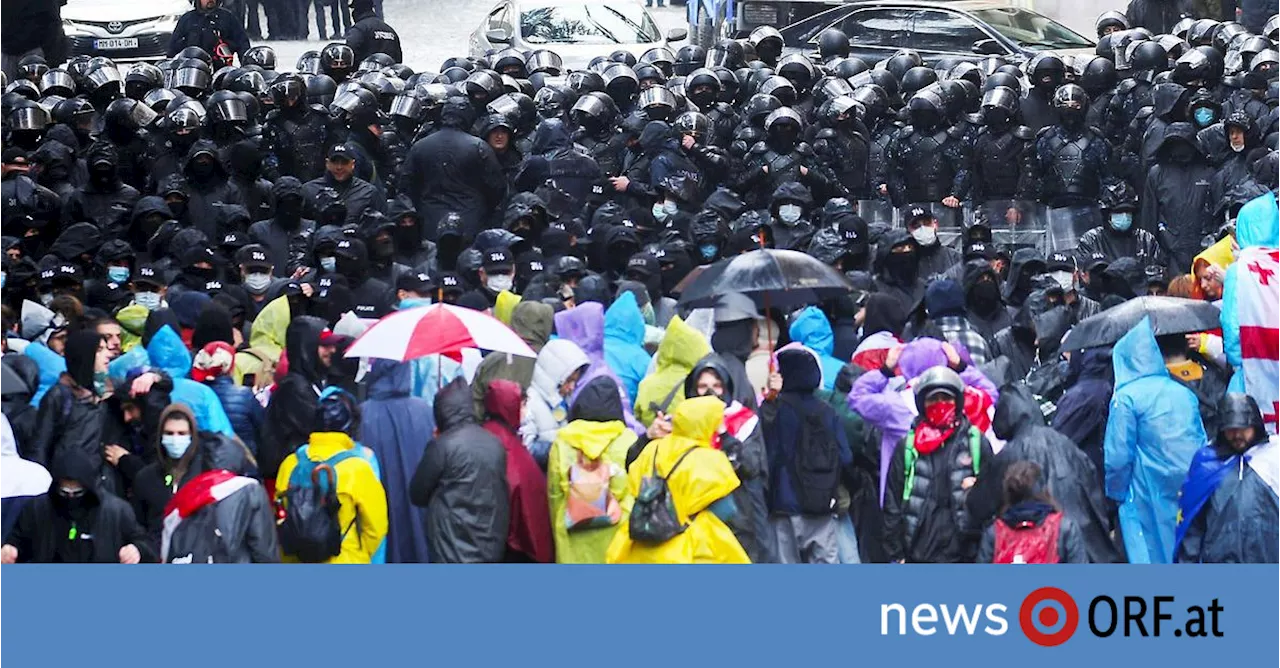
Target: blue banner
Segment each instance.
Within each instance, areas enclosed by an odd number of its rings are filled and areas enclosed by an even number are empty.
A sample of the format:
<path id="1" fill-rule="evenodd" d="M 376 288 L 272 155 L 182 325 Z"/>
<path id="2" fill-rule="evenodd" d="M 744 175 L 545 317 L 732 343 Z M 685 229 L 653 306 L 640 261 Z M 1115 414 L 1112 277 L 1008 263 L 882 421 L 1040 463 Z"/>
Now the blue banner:
<path id="1" fill-rule="evenodd" d="M 15 565 L 4 567 L 2 659 L 9 666 L 55 665 L 64 659 L 97 667 L 200 666 L 607 666 L 842 666 L 874 661 L 909 667 L 1027 664 L 1042 668 L 1175 666 L 1276 665 L 1280 573 L 1275 566 L 945 566 L 779 567 L 394 566 L 378 567 L 285 566 L 157 567 Z"/>

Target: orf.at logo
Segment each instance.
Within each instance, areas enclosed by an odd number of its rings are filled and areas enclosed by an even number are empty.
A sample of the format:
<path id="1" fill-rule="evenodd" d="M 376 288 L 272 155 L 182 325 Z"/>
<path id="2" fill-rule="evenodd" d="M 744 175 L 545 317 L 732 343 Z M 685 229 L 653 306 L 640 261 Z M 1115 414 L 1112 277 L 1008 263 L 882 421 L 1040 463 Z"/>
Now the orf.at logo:
<path id="1" fill-rule="evenodd" d="M 1029 594 L 1022 603 L 1019 612 L 1019 624 L 1027 638 L 1038 645 L 1049 647 L 1061 645 L 1071 638 L 1079 625 L 1079 610 L 1074 600 L 1063 590 L 1052 587 L 1042 587 Z"/>

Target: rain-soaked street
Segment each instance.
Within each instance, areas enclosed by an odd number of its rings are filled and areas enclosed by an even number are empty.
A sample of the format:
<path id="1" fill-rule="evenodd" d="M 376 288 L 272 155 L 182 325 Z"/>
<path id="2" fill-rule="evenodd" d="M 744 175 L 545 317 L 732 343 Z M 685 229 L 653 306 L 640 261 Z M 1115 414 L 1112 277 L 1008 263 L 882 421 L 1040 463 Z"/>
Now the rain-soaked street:
<path id="1" fill-rule="evenodd" d="M 497 0 L 385 0 L 384 7 L 385 19 L 400 35 L 404 56 L 404 63 L 417 70 L 438 70 L 440 63 L 450 56 L 467 56 L 469 35 L 480 25 L 481 19 L 497 5 Z M 291 69 L 299 56 L 308 50 L 321 48 L 327 41 L 314 40 L 307 42 L 298 41 L 264 42 L 276 49 L 281 69 Z M 664 32 L 671 28 L 686 26 L 684 6 L 649 8 L 655 21 Z M 314 10 L 307 18 L 313 37 L 316 33 Z M 326 24 L 330 18 L 326 7 Z M 681 45 L 674 44 L 673 51 Z"/>

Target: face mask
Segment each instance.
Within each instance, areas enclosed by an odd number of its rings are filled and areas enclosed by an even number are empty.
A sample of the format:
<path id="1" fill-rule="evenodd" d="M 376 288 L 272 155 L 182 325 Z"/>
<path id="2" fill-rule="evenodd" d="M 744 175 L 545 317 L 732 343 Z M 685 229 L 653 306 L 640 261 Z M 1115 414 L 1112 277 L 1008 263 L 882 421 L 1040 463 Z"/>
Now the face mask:
<path id="1" fill-rule="evenodd" d="M 106 396 L 108 388 L 107 384 L 108 374 L 106 371 L 98 371 L 94 373 L 93 382 L 95 394 L 98 396 Z"/>
<path id="2" fill-rule="evenodd" d="M 970 295 L 973 305 L 974 310 L 980 313 L 988 314 L 994 311 L 1000 304 L 1000 288 L 994 281 L 983 281 L 976 284 L 971 290 Z"/>
<path id="3" fill-rule="evenodd" d="M 192 439 L 191 435 L 188 434 L 184 435 L 163 435 L 161 441 L 162 446 L 169 458 L 176 460 L 181 458 L 190 446 Z"/>
<path id="4" fill-rule="evenodd" d="M 1133 220 L 1131 212 L 1117 212 L 1110 215 L 1110 225 L 1112 229 L 1118 232 L 1127 232 L 1131 227 Z"/>
<path id="5" fill-rule="evenodd" d="M 1197 108 L 1193 113 L 1194 120 L 1202 127 L 1207 127 L 1213 123 L 1215 115 L 1213 109 L 1203 108 Z"/>
<path id="6" fill-rule="evenodd" d="M 206 179 L 213 175 L 214 171 L 214 165 L 212 162 L 196 161 L 191 166 L 191 171 L 194 176 L 200 179 Z"/>
<path id="7" fill-rule="evenodd" d="M 663 203 L 654 203 L 651 209 L 651 213 L 654 219 L 658 222 L 665 222 L 669 215 Z"/>
<path id="8" fill-rule="evenodd" d="M 924 225 L 911 232 L 911 234 L 918 244 L 922 246 L 929 246 L 934 245 L 937 241 L 937 233 L 936 228 L 930 225 Z"/>
<path id="9" fill-rule="evenodd" d="M 319 262 L 322 269 L 326 272 L 333 272 L 336 268 L 336 257 L 331 256 L 319 257 Z"/>
<path id="10" fill-rule="evenodd" d="M 72 513 L 76 513 L 83 508 L 86 501 L 86 491 L 82 488 L 69 488 L 59 487 L 57 490 L 57 499 L 66 510 Z"/>
<path id="11" fill-rule="evenodd" d="M 421 236 L 417 226 L 397 226 L 393 233 L 395 247 L 402 252 L 408 253 L 418 249 L 421 245 Z"/>
<path id="12" fill-rule="evenodd" d="M 915 280 L 918 267 L 917 257 L 913 251 L 908 253 L 891 253 L 885 261 L 885 268 L 887 273 L 896 280 L 903 283 L 907 283 Z"/>
<path id="13" fill-rule="evenodd" d="M 127 282 L 130 277 L 130 268 L 128 267 L 110 266 L 107 270 L 107 275 L 109 280 L 120 284 Z"/>
<path id="14" fill-rule="evenodd" d="M 167 204 L 170 211 L 174 218 L 180 219 L 184 216 L 187 210 L 187 201 L 175 201 Z"/>
<path id="15" fill-rule="evenodd" d="M 956 404 L 952 401 L 948 400 L 930 405 L 925 410 L 925 420 L 931 425 L 937 428 L 944 428 L 953 426 L 956 421 Z"/>
<path id="16" fill-rule="evenodd" d="M 716 245 L 712 244 L 704 244 L 699 246 L 699 251 L 702 258 L 708 261 L 713 260 L 716 256 L 718 249 Z"/>
<path id="17" fill-rule="evenodd" d="M 785 223 L 792 224 L 798 221 L 802 214 L 802 210 L 799 205 L 789 204 L 784 204 L 779 206 L 778 213 L 780 219 Z"/>
<path id="18" fill-rule="evenodd" d="M 1242 138 L 1239 142 L 1232 140 L 1230 142 L 1230 146 L 1233 152 L 1239 153 L 1243 152 L 1245 148 L 1245 144 Z"/>
<path id="19" fill-rule="evenodd" d="M 400 300 L 397 306 L 397 310 L 403 310 L 418 307 L 431 305 L 434 301 L 430 298 L 408 298 Z"/>
<path id="20" fill-rule="evenodd" d="M 96 184 L 103 185 L 108 185 L 112 183 L 115 177 L 115 167 L 108 166 L 104 167 L 96 167 L 90 171 L 90 179 Z"/>
<path id="21" fill-rule="evenodd" d="M 511 274 L 497 274 L 486 277 L 486 287 L 490 290 L 496 293 L 504 291 L 510 291 L 514 283 L 514 276 Z"/>
<path id="22" fill-rule="evenodd" d="M 243 283 L 246 290 L 255 295 L 260 295 L 264 293 L 270 285 L 273 277 L 267 273 L 251 273 L 244 278 Z"/>
<path id="23" fill-rule="evenodd" d="M 277 203 L 277 218 L 283 223 L 295 223 L 300 221 L 303 207 L 301 200 L 293 197 L 289 197 Z"/>
<path id="24" fill-rule="evenodd" d="M 1065 271 L 1055 271 L 1050 273 L 1051 278 L 1059 285 L 1063 291 L 1071 291 L 1075 289 L 1074 278 L 1073 272 Z"/>
<path id="25" fill-rule="evenodd" d="M 150 311 L 154 311 L 160 309 L 161 299 L 160 293 L 155 292 L 137 292 L 134 297 L 134 302 Z"/>
<path id="26" fill-rule="evenodd" d="M 371 249 L 373 257 L 380 259 L 385 259 L 391 257 L 395 250 L 394 241 L 390 239 L 376 241 L 372 244 Z"/>
<path id="27" fill-rule="evenodd" d="M 54 298 L 53 293 L 39 293 L 39 299 L 42 305 L 46 307 L 50 305 Z"/>

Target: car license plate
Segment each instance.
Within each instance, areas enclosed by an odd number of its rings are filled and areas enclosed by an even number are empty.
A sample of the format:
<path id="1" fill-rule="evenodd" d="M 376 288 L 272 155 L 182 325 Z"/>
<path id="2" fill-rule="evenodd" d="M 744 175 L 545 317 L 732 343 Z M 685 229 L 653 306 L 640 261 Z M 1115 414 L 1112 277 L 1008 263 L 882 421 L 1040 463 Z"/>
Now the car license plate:
<path id="1" fill-rule="evenodd" d="M 138 38 L 109 38 L 107 39 L 98 39 L 94 41 L 95 49 L 102 50 L 110 50 L 133 49 L 138 47 Z"/>

